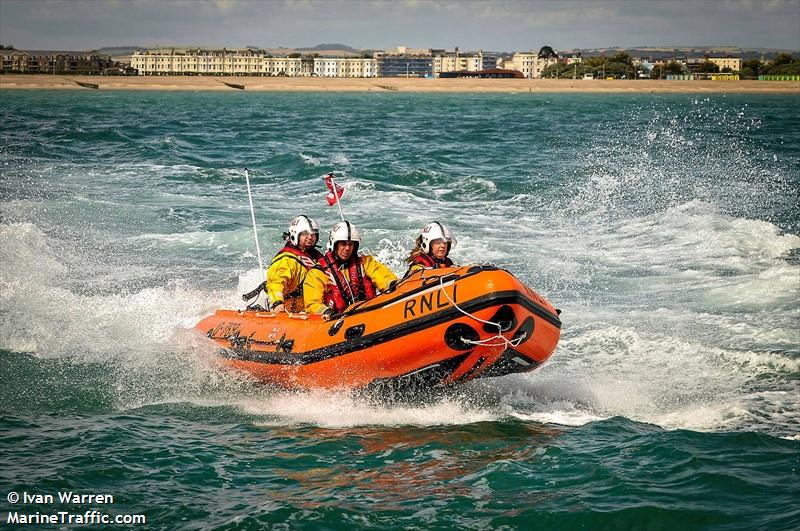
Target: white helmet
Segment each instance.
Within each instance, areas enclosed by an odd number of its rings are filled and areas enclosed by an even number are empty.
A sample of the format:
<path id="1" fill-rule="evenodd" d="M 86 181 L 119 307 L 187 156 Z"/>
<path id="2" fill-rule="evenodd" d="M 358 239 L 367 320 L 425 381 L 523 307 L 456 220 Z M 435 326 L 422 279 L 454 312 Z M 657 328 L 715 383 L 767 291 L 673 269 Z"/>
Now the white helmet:
<path id="1" fill-rule="evenodd" d="M 421 246 L 423 251 L 429 254 L 431 251 L 431 243 L 436 240 L 441 239 L 445 241 L 448 245 L 448 253 L 457 243 L 457 241 L 448 227 L 436 221 L 434 221 L 425 226 L 421 232 Z"/>
<path id="2" fill-rule="evenodd" d="M 293 219 L 289 225 L 288 236 L 288 240 L 295 246 L 299 245 L 299 237 L 304 232 L 308 232 L 316 235 L 318 241 L 319 233 L 318 223 L 309 217 L 304 215 L 300 215 Z"/>
<path id="3" fill-rule="evenodd" d="M 361 239 L 360 231 L 349 221 L 342 221 L 335 224 L 330 233 L 327 248 L 330 252 L 334 250 L 336 242 L 343 241 L 352 241 L 356 243 L 355 251 L 357 252 Z"/>

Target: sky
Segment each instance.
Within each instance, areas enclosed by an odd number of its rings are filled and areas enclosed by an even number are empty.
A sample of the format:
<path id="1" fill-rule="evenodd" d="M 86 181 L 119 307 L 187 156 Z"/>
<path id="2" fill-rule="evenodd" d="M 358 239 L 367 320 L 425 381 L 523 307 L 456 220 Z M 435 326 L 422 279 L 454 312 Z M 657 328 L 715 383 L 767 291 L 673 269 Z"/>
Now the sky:
<path id="1" fill-rule="evenodd" d="M 557 49 L 658 46 L 668 47 L 701 46 L 727 46 L 800 50 L 800 0 L 515 0 L 159 0 L 0 0 L 0 44 L 30 49 L 86 50 L 112 46 L 291 47 L 309 47 L 324 43 L 340 43 L 359 49 L 386 49 L 398 47 L 502 51 L 537 50 L 545 44 Z"/>

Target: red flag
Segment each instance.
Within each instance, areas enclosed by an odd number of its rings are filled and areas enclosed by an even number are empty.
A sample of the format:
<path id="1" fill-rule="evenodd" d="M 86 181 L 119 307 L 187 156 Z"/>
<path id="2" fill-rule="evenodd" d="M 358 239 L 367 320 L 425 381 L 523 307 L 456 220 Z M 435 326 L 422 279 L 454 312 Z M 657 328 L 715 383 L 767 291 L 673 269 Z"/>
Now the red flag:
<path id="1" fill-rule="evenodd" d="M 326 185 L 330 192 L 326 195 L 326 199 L 329 205 L 332 206 L 343 196 L 345 189 L 341 186 L 332 182 L 333 174 L 328 174 L 325 179 Z"/>

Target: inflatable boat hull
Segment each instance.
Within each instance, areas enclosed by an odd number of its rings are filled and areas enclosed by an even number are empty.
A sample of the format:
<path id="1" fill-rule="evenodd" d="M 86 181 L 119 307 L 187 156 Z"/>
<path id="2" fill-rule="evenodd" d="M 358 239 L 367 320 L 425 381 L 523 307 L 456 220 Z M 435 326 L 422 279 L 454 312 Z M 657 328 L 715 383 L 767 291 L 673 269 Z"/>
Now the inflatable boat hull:
<path id="1" fill-rule="evenodd" d="M 557 312 L 551 304 L 506 271 L 488 265 L 423 271 L 405 279 L 392 293 L 385 293 L 369 301 L 353 305 L 337 318 L 325 322 L 320 316 L 252 311 L 220 310 L 200 322 L 196 328 L 222 347 L 224 364 L 244 371 L 265 382 L 293 388 L 359 388 L 387 384 L 394 386 L 442 386 L 458 384 L 480 377 L 493 377 L 534 370 L 552 355 L 559 339 L 561 323 Z"/>

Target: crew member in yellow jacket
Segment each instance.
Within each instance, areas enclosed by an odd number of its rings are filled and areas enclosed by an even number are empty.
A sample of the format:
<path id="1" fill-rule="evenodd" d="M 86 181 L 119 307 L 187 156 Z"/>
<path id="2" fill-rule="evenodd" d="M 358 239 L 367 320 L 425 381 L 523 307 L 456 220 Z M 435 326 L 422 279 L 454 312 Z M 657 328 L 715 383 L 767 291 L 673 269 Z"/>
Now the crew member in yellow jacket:
<path id="1" fill-rule="evenodd" d="M 397 276 L 386 266 L 373 257 L 357 254 L 361 239 L 360 231 L 349 221 L 343 221 L 336 224 L 330 232 L 326 253 L 318 260 L 317 265 L 307 273 L 303 288 L 306 313 L 323 314 L 326 318 L 344 311 L 349 305 L 359 301 L 368 300 L 375 297 L 379 291 L 390 291 L 398 281 Z"/>
<path id="2" fill-rule="evenodd" d="M 266 288 L 269 299 L 270 309 L 275 312 L 299 312 L 304 311 L 303 284 L 308 272 L 323 255 L 315 248 L 319 235 L 318 224 L 310 218 L 302 214 L 291 221 L 288 232 L 283 236 L 287 239 L 284 246 L 274 257 L 268 269 L 267 274 Z"/>

